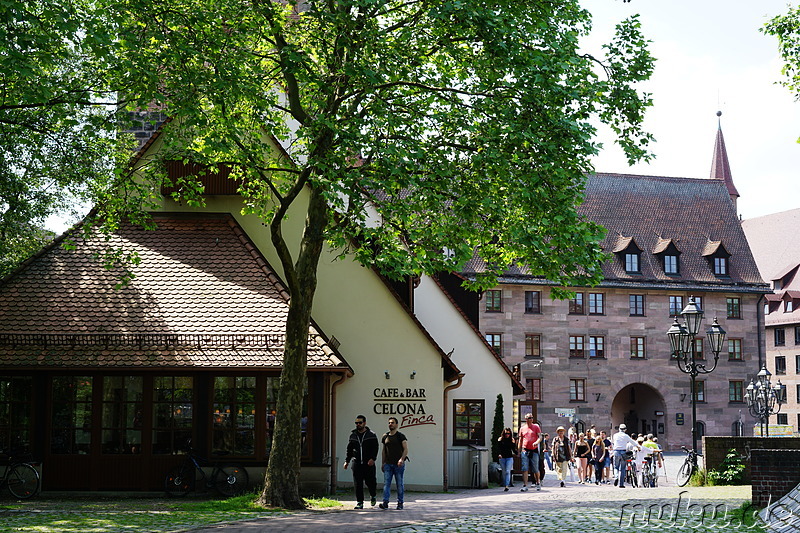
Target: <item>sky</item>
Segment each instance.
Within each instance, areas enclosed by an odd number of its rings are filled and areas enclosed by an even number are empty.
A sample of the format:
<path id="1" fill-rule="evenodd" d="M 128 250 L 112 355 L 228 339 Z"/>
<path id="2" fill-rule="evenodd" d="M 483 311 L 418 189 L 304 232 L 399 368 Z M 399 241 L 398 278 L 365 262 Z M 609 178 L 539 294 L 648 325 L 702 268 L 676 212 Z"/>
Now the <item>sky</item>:
<path id="1" fill-rule="evenodd" d="M 643 34 L 651 41 L 650 52 L 657 60 L 652 78 L 641 87 L 653 95 L 654 105 L 646 112 L 645 129 L 654 135 L 657 142 L 650 149 L 657 155 L 655 161 L 630 167 L 610 133 L 600 132 L 604 149 L 594 160 L 595 170 L 601 172 L 697 178 L 707 178 L 710 174 L 715 136 L 721 124 L 734 183 L 739 193 L 738 207 L 741 217 L 747 219 L 800 207 L 800 105 L 786 88 L 776 84 L 781 78 L 781 66 L 776 38 L 758 32 L 769 18 L 787 11 L 787 0 L 633 0 L 627 4 L 619 0 L 582 0 L 582 5 L 593 14 L 593 33 L 584 45 L 587 52 L 594 51 L 611 37 L 615 24 L 634 13 L 639 13 Z"/>

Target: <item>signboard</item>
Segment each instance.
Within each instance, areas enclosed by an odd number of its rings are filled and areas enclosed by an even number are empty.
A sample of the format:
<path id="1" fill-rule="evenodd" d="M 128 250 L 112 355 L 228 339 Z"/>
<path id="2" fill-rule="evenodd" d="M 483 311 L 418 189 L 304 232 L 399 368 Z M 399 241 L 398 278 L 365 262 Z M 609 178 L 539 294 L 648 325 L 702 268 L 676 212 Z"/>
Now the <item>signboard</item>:
<path id="1" fill-rule="evenodd" d="M 555 412 L 556 416 L 560 417 L 564 417 L 571 418 L 575 416 L 576 410 L 575 408 L 555 408 Z"/>
<path id="2" fill-rule="evenodd" d="M 676 425 L 683 425 L 684 423 L 684 413 L 676 413 Z"/>
<path id="3" fill-rule="evenodd" d="M 420 388 L 378 387 L 373 390 L 373 413 L 377 415 L 392 415 L 399 419 L 399 428 L 421 425 L 436 425 L 433 414 L 426 413 L 426 388 Z"/>
<path id="4" fill-rule="evenodd" d="M 794 436 L 793 427 L 789 425 L 769 424 L 768 427 L 768 431 L 769 432 L 765 431 L 765 435 L 762 435 L 760 423 L 759 424 L 754 425 L 754 436 L 766 436 L 770 437 L 787 436 Z"/>

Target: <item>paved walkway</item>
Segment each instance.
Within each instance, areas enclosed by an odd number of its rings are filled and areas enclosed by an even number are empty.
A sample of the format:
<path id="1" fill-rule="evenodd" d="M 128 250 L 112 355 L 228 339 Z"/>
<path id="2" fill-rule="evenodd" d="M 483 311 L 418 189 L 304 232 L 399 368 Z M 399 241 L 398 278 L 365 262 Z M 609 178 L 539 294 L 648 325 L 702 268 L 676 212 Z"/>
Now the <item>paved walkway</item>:
<path id="1" fill-rule="evenodd" d="M 738 508 L 741 504 L 750 500 L 750 487 L 693 487 L 681 488 L 674 486 L 674 477 L 669 477 L 660 479 L 661 487 L 651 489 L 626 487 L 622 489 L 609 485 L 580 485 L 572 482 L 562 489 L 552 473 L 548 473 L 541 491 L 520 492 L 520 481 L 508 493 L 499 488 L 476 490 L 461 490 L 450 493 L 406 493 L 405 510 L 394 510 L 394 499 L 389 510 L 374 509 L 354 510 L 355 501 L 345 501 L 345 510 L 300 512 L 291 515 L 225 524 L 197 530 L 193 533 L 234 533 L 323 531 L 327 533 L 386 532 L 493 532 L 557 530 L 570 532 L 588 530 L 594 533 L 664 527 L 671 531 L 687 531 L 722 530 L 718 522 L 707 530 L 708 516 L 714 505 L 718 513 Z M 647 507 L 651 509 L 651 522 L 644 524 Z M 739 529 L 729 525 L 724 529 L 729 532 Z M 706 515 L 702 515 L 703 505 L 707 505 Z M 678 463 L 678 458 L 668 462 Z"/>

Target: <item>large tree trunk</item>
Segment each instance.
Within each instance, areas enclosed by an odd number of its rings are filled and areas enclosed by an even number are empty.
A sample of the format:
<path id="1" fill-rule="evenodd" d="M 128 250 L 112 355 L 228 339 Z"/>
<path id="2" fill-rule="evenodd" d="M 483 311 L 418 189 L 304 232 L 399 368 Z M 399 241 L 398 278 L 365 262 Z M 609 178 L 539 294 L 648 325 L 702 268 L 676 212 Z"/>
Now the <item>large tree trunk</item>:
<path id="1" fill-rule="evenodd" d="M 317 282 L 317 266 L 322 249 L 327 218 L 327 205 L 320 191 L 312 187 L 309 205 L 301 247 L 296 263 L 292 266 L 285 256 L 281 257 L 285 270 L 292 267 L 292 272 L 284 272 L 291 295 L 287 319 L 283 366 L 281 374 L 272 446 L 261 501 L 267 505 L 292 509 L 304 508 L 304 503 L 299 493 L 301 437 L 300 425 L 304 385 L 307 365 L 307 350 L 312 306 Z M 280 239 L 279 256 L 286 251 L 280 231 L 273 226 L 273 242 Z"/>

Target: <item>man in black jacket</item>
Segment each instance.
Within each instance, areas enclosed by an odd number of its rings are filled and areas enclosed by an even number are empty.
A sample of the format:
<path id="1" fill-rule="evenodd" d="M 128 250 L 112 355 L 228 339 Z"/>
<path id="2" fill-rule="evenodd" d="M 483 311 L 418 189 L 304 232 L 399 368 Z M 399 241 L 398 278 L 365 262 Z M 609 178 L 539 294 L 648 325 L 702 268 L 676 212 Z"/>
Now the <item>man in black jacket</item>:
<path id="1" fill-rule="evenodd" d="M 372 506 L 376 505 L 376 470 L 375 463 L 379 448 L 377 435 L 366 426 L 366 416 L 358 415 L 355 421 L 356 428 L 351 433 L 347 447 L 346 459 L 343 468 L 347 469 L 352 462 L 352 470 L 357 500 L 356 509 L 363 509 L 364 499 L 363 483 L 365 482 L 370 493 Z"/>

